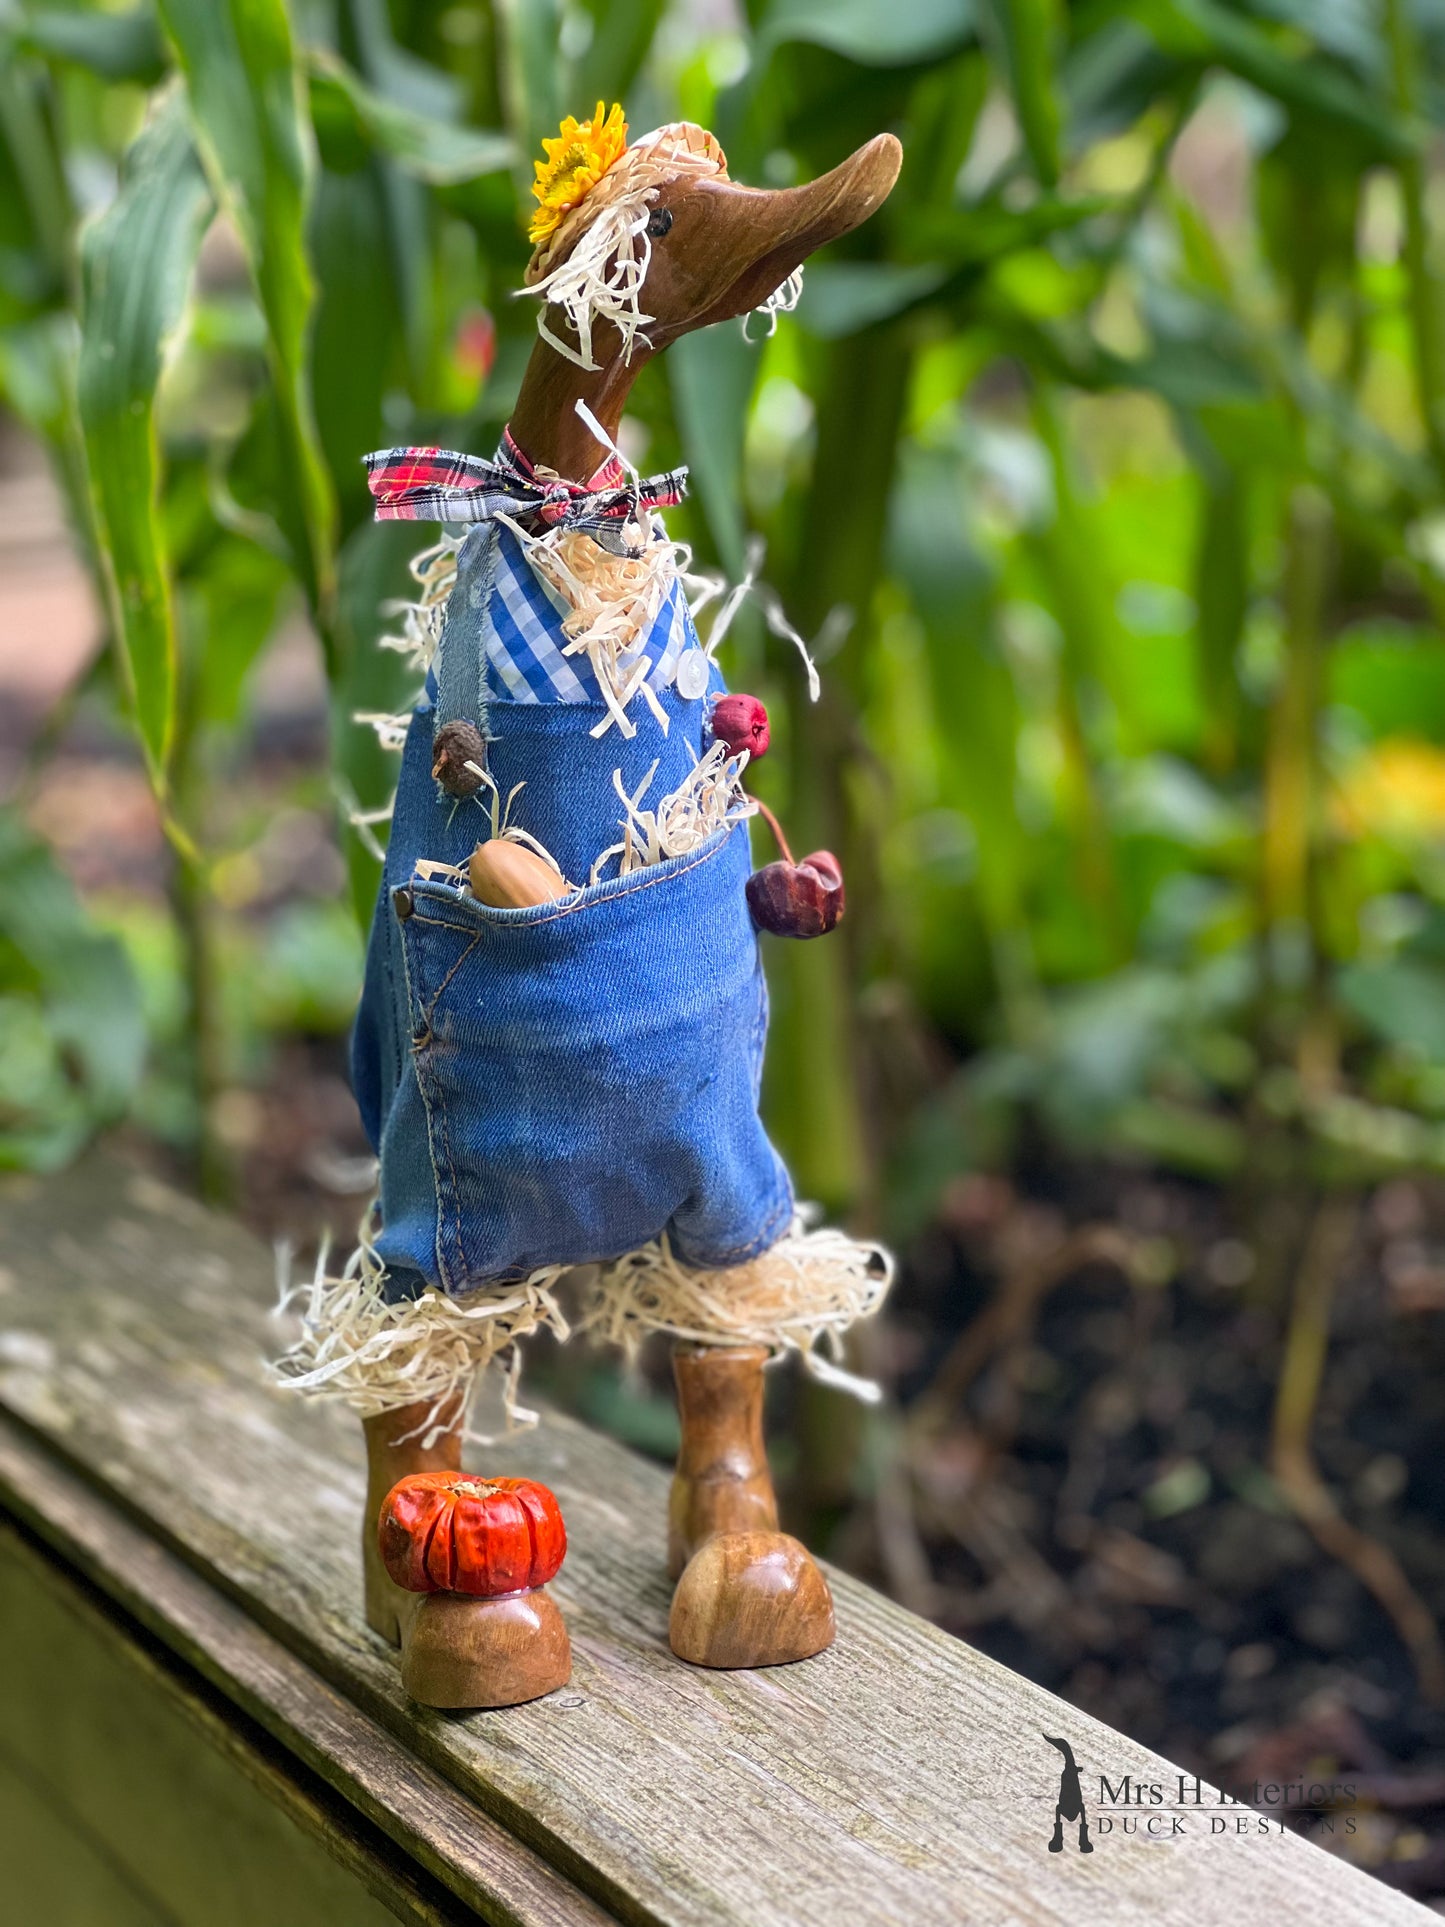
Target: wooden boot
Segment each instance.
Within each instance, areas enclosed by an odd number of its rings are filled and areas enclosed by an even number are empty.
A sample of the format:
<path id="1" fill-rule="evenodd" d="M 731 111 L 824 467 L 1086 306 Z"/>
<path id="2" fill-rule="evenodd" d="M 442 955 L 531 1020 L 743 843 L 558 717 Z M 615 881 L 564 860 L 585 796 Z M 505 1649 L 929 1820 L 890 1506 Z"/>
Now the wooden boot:
<path id="1" fill-rule="evenodd" d="M 676 1656 L 700 1666 L 739 1668 L 784 1663 L 813 1656 L 833 1643 L 835 1627 L 831 1595 L 821 1572 L 799 1541 L 778 1531 L 778 1514 L 762 1433 L 764 1347 L 726 1348 L 679 1344 L 673 1354 L 683 1433 L 669 1507 L 669 1571 L 678 1580 L 669 1623 L 669 1641 Z"/>
<path id="2" fill-rule="evenodd" d="M 417 1472 L 461 1470 L 462 1418 L 427 1445 L 429 1405 L 417 1404 L 363 1420 L 368 1456 L 368 1487 L 362 1539 L 366 1619 L 371 1628 L 402 1649 L 402 1683 L 409 1696 L 424 1705 L 451 1710 L 499 1708 L 535 1699 L 567 1683 L 571 1670 L 570 1644 L 560 1612 L 545 1586 L 492 1598 L 453 1592 L 414 1592 L 396 1584 L 387 1572 L 379 1548 L 377 1526 L 384 1500 L 400 1479 Z"/>
<path id="3" fill-rule="evenodd" d="M 432 1407 L 425 1402 L 396 1408 L 362 1421 L 368 1459 L 368 1481 L 362 1532 L 365 1617 L 369 1626 L 393 1645 L 398 1645 L 422 1598 L 396 1585 L 386 1572 L 377 1543 L 378 1520 L 385 1497 L 400 1479 L 415 1472 L 461 1469 L 462 1415 L 460 1409 L 456 1422 L 427 1445 Z"/>
<path id="4" fill-rule="evenodd" d="M 778 1531 L 778 1510 L 763 1440 L 764 1367 L 768 1354 L 762 1346 L 723 1348 L 677 1343 L 673 1358 L 682 1429 L 680 1450 L 670 1492 L 668 1542 L 668 1576 L 676 1581 L 701 1543 L 718 1532 Z"/>

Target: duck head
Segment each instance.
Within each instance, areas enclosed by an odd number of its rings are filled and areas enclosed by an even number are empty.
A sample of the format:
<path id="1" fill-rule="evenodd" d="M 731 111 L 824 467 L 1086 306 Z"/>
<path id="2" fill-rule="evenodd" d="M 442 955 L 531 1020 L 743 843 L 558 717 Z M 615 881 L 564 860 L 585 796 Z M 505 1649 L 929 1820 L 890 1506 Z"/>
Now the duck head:
<path id="1" fill-rule="evenodd" d="M 576 413 L 575 402 L 582 399 L 614 439 L 629 390 L 641 367 L 682 335 L 764 306 L 816 250 L 859 226 L 883 203 L 897 178 L 903 152 L 895 136 L 882 133 L 817 180 L 786 189 L 753 189 L 729 179 L 721 148 L 706 131 L 683 122 L 642 140 L 624 152 L 537 248 L 527 281 L 548 304 L 512 418 L 511 432 L 528 457 L 570 479 L 588 480 L 606 455 Z M 613 288 L 600 300 L 589 338 L 573 324 L 587 285 Z M 630 286 L 629 313 L 616 313 L 615 293 Z"/>

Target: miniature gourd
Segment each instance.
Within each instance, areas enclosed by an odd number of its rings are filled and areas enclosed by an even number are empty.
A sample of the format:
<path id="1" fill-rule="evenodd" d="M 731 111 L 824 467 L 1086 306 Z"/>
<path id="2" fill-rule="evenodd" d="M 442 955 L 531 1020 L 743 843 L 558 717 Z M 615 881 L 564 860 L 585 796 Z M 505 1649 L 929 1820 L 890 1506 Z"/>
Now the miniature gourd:
<path id="1" fill-rule="evenodd" d="M 566 1534 L 557 1500 L 548 1488 L 532 1480 L 516 1478 L 480 1479 L 460 1472 L 442 1471 L 411 1474 L 396 1483 L 383 1505 L 378 1526 L 378 1545 L 389 1576 L 401 1587 L 414 1592 L 452 1591 L 479 1597 L 491 1597 L 543 1587 L 555 1577 L 566 1554 Z"/>

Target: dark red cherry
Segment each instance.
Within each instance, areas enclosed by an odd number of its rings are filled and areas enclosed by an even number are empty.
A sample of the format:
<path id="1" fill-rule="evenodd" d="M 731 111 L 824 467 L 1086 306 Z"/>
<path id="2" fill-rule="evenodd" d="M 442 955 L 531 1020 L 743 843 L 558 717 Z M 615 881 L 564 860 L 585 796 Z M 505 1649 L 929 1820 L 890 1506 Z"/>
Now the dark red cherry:
<path id="1" fill-rule="evenodd" d="M 752 873 L 745 888 L 752 917 L 759 928 L 779 936 L 801 939 L 813 938 L 830 932 L 844 916 L 845 894 L 841 867 L 832 853 L 819 850 L 796 863 L 778 860 Z"/>

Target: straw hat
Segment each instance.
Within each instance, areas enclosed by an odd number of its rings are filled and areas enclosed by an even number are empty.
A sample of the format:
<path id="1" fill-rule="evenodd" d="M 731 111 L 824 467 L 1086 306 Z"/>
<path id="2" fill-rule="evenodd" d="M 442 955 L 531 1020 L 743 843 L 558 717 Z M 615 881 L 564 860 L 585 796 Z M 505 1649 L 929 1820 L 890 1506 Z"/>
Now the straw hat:
<path id="1" fill-rule="evenodd" d="M 529 288 L 543 279 L 564 261 L 582 235 L 607 212 L 626 202 L 640 206 L 651 192 L 686 173 L 728 178 L 725 154 L 713 134 L 691 122 L 675 122 L 649 133 L 609 158 L 610 136 L 627 131 L 616 106 L 605 119 L 600 101 L 593 122 L 564 121 L 561 138 L 544 143 L 549 160 L 536 164 L 538 179 L 533 191 L 543 208 L 561 205 L 561 218 L 538 239 L 524 277 Z M 574 179 L 581 192 L 575 201 L 558 200 L 558 193 L 567 194 L 568 182 L 563 173 Z M 544 216 L 534 218 L 534 235 Z"/>

